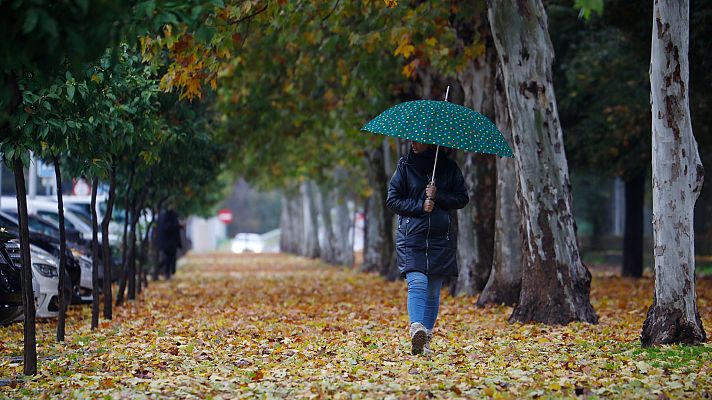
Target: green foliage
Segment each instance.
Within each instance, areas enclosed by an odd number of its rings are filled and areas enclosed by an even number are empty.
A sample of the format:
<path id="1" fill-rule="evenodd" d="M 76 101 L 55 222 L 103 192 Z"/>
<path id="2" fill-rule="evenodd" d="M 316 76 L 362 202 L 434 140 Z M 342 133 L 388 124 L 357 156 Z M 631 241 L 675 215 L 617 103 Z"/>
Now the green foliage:
<path id="1" fill-rule="evenodd" d="M 594 12 L 599 15 L 603 15 L 604 0 L 575 0 L 574 8 L 579 10 L 579 18 L 584 18 L 582 19 L 588 20 L 591 16 L 593 11 Z"/>
<path id="2" fill-rule="evenodd" d="M 356 193 L 369 193 L 365 177 L 364 152 L 381 145 L 383 139 L 359 131 L 366 121 L 393 104 L 413 97 L 415 79 L 424 72 L 435 68 L 442 76 L 453 76 L 475 57 L 483 53 L 485 47 L 477 32 L 472 31 L 471 24 L 484 10 L 484 2 L 406 1 L 392 8 L 375 1 L 327 2 L 311 0 L 302 2 L 267 1 L 228 2 L 207 12 L 203 25 L 213 30 L 209 41 L 204 40 L 200 32 L 185 25 L 168 26 L 160 34 L 142 39 L 144 54 L 152 61 L 169 62 L 161 83 L 163 89 L 176 91 L 184 98 L 202 98 L 208 88 L 217 89 L 217 103 L 222 114 L 222 137 L 230 146 L 232 169 L 260 188 L 290 188 L 303 179 L 313 179 L 327 185 L 334 185 L 333 172 L 336 166 L 344 168 L 350 177 L 339 182 Z"/>
<path id="3" fill-rule="evenodd" d="M 55 72 L 65 70 L 67 65 L 71 68 L 81 68 L 82 64 L 99 56 L 109 43 L 117 41 L 122 24 L 121 18 L 126 16 L 132 3 L 124 1 L 119 2 L 106 0 L 93 1 L 83 0 L 52 1 L 44 0 L 15 0 L 0 2 L 0 34 L 3 38 L 0 48 L 0 56 L 3 74 L 14 73 L 19 76 L 25 73 L 39 74 L 43 77 L 52 77 Z"/>
<path id="4" fill-rule="evenodd" d="M 549 9 L 552 22 L 552 37 L 556 47 L 558 62 L 555 68 L 558 107 L 565 133 L 567 156 L 575 167 L 597 170 L 609 174 L 620 176 L 624 179 L 646 172 L 650 164 L 650 140 L 651 122 L 649 102 L 650 85 L 647 70 L 648 61 L 635 47 L 628 32 L 617 27 L 603 17 L 584 25 L 571 23 L 573 10 L 565 6 Z"/>

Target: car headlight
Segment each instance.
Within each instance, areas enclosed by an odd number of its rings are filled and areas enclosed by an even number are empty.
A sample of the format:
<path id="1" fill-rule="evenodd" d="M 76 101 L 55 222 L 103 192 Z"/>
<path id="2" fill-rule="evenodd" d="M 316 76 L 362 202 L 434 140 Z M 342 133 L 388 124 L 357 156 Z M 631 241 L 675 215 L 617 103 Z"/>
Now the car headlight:
<path id="1" fill-rule="evenodd" d="M 42 276 L 50 278 L 57 277 L 58 277 L 58 271 L 57 267 L 52 265 L 44 264 L 36 263 L 38 264 L 33 264 L 33 265 Z"/>

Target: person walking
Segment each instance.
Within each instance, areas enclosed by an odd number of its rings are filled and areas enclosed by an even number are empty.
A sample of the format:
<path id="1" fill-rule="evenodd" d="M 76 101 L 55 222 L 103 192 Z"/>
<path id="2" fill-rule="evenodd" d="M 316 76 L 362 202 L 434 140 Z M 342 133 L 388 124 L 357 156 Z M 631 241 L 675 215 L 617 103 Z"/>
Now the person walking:
<path id="1" fill-rule="evenodd" d="M 430 182 L 436 155 L 435 146 L 413 141 L 408 154 L 400 159 L 389 184 L 386 206 L 399 216 L 396 240 L 396 253 L 401 276 L 406 279 L 408 288 L 407 307 L 410 323 L 411 354 L 432 353 L 430 345 L 439 309 L 440 291 L 444 279 L 459 275 L 456 255 L 457 239 L 452 229 L 451 212 L 466 206 L 469 200 L 462 173 L 458 165 L 443 152 L 439 152 L 434 182 Z"/>
<path id="2" fill-rule="evenodd" d="M 176 211 L 171 206 L 167 210 L 163 211 L 159 217 L 157 231 L 157 242 L 158 248 L 164 256 L 158 268 L 163 270 L 167 280 L 176 272 L 176 257 L 177 249 L 182 248 L 181 237 L 181 225 Z"/>

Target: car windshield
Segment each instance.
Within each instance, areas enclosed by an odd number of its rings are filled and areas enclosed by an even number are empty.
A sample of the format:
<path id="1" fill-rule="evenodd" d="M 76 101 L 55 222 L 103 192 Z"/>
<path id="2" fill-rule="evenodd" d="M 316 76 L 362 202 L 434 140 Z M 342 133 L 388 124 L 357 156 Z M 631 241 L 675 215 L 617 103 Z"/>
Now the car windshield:
<path id="1" fill-rule="evenodd" d="M 0 214 L 0 226 L 11 228 L 16 228 L 18 227 L 17 220 L 16 218 L 11 216 L 12 215 L 6 215 Z"/>
<path id="2" fill-rule="evenodd" d="M 28 220 L 28 224 L 30 229 L 35 231 L 40 232 L 49 236 L 57 236 L 59 232 L 58 226 L 53 220 L 49 220 L 40 216 L 29 216 Z"/>
<path id="3" fill-rule="evenodd" d="M 77 216 L 84 223 L 89 226 L 92 226 L 91 218 L 92 217 L 83 210 L 80 211 L 74 211 L 73 214 Z"/>

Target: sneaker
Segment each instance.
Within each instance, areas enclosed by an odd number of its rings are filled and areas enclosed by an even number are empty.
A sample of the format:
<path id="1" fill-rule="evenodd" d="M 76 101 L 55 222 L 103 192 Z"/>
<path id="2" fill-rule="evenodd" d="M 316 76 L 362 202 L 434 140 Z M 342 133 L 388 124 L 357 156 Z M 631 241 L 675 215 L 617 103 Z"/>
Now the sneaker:
<path id="1" fill-rule="evenodd" d="M 412 349 L 412 354 L 414 355 L 421 354 L 427 339 L 427 331 L 423 324 L 418 322 L 416 322 L 411 324 L 410 329 L 410 333 Z"/>
<path id="2" fill-rule="evenodd" d="M 430 346 L 431 341 L 433 336 L 433 334 L 432 330 L 427 330 L 426 337 L 426 341 L 423 348 L 423 354 L 427 355 L 431 355 L 433 352 Z"/>

